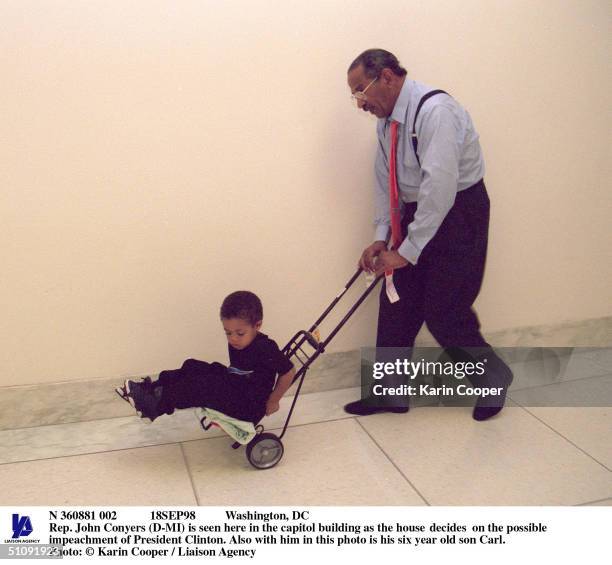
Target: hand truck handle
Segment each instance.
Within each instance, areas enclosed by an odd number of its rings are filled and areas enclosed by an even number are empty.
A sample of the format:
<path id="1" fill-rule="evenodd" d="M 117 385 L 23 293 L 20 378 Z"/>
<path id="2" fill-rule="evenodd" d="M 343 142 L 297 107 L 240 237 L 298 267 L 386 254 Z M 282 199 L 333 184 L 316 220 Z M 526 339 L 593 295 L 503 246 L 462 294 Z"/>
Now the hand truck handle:
<path id="1" fill-rule="evenodd" d="M 360 267 L 357 270 L 330 304 L 321 315 L 308 330 L 308 334 L 314 332 L 335 306 L 341 299 L 359 277 L 364 270 Z M 382 277 L 382 275 L 374 280 L 368 287 L 364 294 L 362 295 L 362 299 L 358 302 L 350 313 L 351 315 L 354 311 L 377 284 Z M 329 338 L 325 342 L 326 345 L 330 341 Z"/>
<path id="2" fill-rule="evenodd" d="M 374 280 L 361 295 L 339 323 L 322 343 L 320 348 L 325 349 L 328 344 L 346 323 L 353 314 L 377 285 L 384 275 L 380 275 L 374 279 Z M 325 315 L 330 311 L 363 271 L 360 267 L 355 274 L 347 284 L 343 292 L 337 297 L 328 310 Z M 317 321 L 314 327 L 308 331 L 313 332 L 320 321 Z"/>
<path id="3" fill-rule="evenodd" d="M 315 339 L 311 334 L 323 320 L 357 279 L 363 270 L 360 267 L 355 274 L 350 279 L 343 289 L 319 318 L 307 332 L 301 331 L 284 347 L 283 354 L 289 352 L 291 345 L 295 346 L 294 352 L 299 348 L 304 341 L 308 341 L 315 348 L 315 352 L 297 372 L 294 378 L 293 382 L 300 380 L 296 391 L 285 423 L 279 439 L 283 437 L 286 431 L 304 380 L 305 375 L 310 366 L 325 349 L 327 345 L 340 330 L 352 315 L 375 287 L 384 275 L 378 276 L 366 289 L 340 322 L 323 342 L 317 342 L 313 345 L 308 337 Z M 295 345 L 294 341 L 300 337 L 301 333 L 301 341 Z"/>

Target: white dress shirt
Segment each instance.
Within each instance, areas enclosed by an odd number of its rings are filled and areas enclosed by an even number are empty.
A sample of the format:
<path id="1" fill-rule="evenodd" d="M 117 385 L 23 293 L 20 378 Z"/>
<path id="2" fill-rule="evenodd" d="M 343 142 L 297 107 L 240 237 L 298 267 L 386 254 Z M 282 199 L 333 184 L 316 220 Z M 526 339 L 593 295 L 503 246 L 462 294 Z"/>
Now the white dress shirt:
<path id="1" fill-rule="evenodd" d="M 426 245 L 434 236 L 454 202 L 457 193 L 477 183 L 484 175 L 484 163 L 477 133 L 469 115 L 452 97 L 446 94 L 435 94 L 422 105 L 416 124 L 420 168 L 415 155 L 411 139 L 412 126 L 417 106 L 422 96 L 434 88 L 406 78 L 390 118 L 379 119 L 377 124 L 378 146 L 375 164 L 376 192 L 375 240 L 386 240 L 390 231 L 389 186 L 390 120 L 398 121 L 397 175 L 401 209 L 404 202 L 417 202 L 417 209 L 413 220 L 408 226 L 407 234 L 397 252 L 416 266 L 419 257 Z"/>

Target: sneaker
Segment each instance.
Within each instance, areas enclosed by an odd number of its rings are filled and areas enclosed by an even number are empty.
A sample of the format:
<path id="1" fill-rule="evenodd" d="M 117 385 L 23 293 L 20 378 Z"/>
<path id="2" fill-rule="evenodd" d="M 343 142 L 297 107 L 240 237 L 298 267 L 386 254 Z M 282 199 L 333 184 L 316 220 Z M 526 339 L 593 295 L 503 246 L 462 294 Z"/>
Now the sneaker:
<path id="1" fill-rule="evenodd" d="M 364 416 L 379 413 L 406 413 L 409 411 L 409 407 L 400 407 L 374 406 L 375 401 L 371 399 L 365 399 L 352 402 L 345 405 L 344 408 L 345 412 L 355 415 Z"/>
<path id="2" fill-rule="evenodd" d="M 160 409 L 161 402 L 162 386 L 154 386 L 149 376 L 141 382 L 126 380 L 124 386 L 126 398 L 136 411 L 141 418 L 148 418 L 152 421 L 166 412 Z"/>
<path id="3" fill-rule="evenodd" d="M 129 403 L 129 400 L 126 393 L 125 386 L 120 386 L 122 387 L 117 387 L 115 388 L 115 392 L 125 401 Z"/>

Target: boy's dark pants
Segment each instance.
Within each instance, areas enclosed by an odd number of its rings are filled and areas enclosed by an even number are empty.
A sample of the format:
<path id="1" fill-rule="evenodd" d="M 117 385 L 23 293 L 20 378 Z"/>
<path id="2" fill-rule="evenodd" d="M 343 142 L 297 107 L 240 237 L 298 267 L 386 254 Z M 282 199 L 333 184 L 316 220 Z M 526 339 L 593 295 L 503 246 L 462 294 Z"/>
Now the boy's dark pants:
<path id="1" fill-rule="evenodd" d="M 180 409 L 196 407 L 205 407 L 213 409 L 235 418 L 243 420 L 257 422 L 262 418 L 265 411 L 264 407 L 254 405 L 248 386 L 245 386 L 245 376 L 230 374 L 226 367 L 219 363 L 209 363 L 193 359 L 185 361 L 180 369 L 163 371 L 159 376 L 157 383 L 162 386 L 161 408 L 170 415 L 175 409 Z"/>
<path id="2" fill-rule="evenodd" d="M 511 378 L 511 371 L 493 351 L 480 332 L 480 323 L 472 307 L 481 287 L 484 272 L 488 239 L 489 213 L 489 199 L 483 181 L 457 194 L 455 202 L 436 234 L 423 251 L 416 266 L 411 265 L 394 271 L 393 281 L 400 298 L 394 305 L 390 303 L 386 294 L 384 284 L 380 296 L 377 342 L 377 347 L 411 348 L 421 327 L 425 323 L 435 339 L 454 361 L 470 360 L 460 348 L 478 348 L 478 355 L 488 357 L 486 374 L 470 380 L 477 386 L 497 386 Z M 404 234 L 416 211 L 416 203 L 407 203 L 405 208 L 402 226 Z"/>

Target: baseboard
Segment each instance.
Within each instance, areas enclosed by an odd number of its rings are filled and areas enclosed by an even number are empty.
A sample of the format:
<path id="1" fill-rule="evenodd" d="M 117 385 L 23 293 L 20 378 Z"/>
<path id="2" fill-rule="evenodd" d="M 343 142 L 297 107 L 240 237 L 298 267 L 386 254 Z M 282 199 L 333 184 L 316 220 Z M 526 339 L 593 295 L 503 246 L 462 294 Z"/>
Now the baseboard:
<path id="1" fill-rule="evenodd" d="M 123 379 L 113 378 L 0 388 L 0 430 L 14 429 L 47 425 L 57 425 L 77 422 L 133 415 L 132 409 L 115 394 L 114 389 Z M 612 343 L 612 316 L 601 318 L 547 325 L 513 328 L 486 334 L 487 341 L 496 347 L 610 347 Z M 360 349 L 351 351 L 326 353 L 318 359 L 306 376 L 301 392 L 305 393 L 351 387 L 360 385 Z M 417 345 L 424 346 L 437 345 L 426 333 L 420 335 Z"/>

